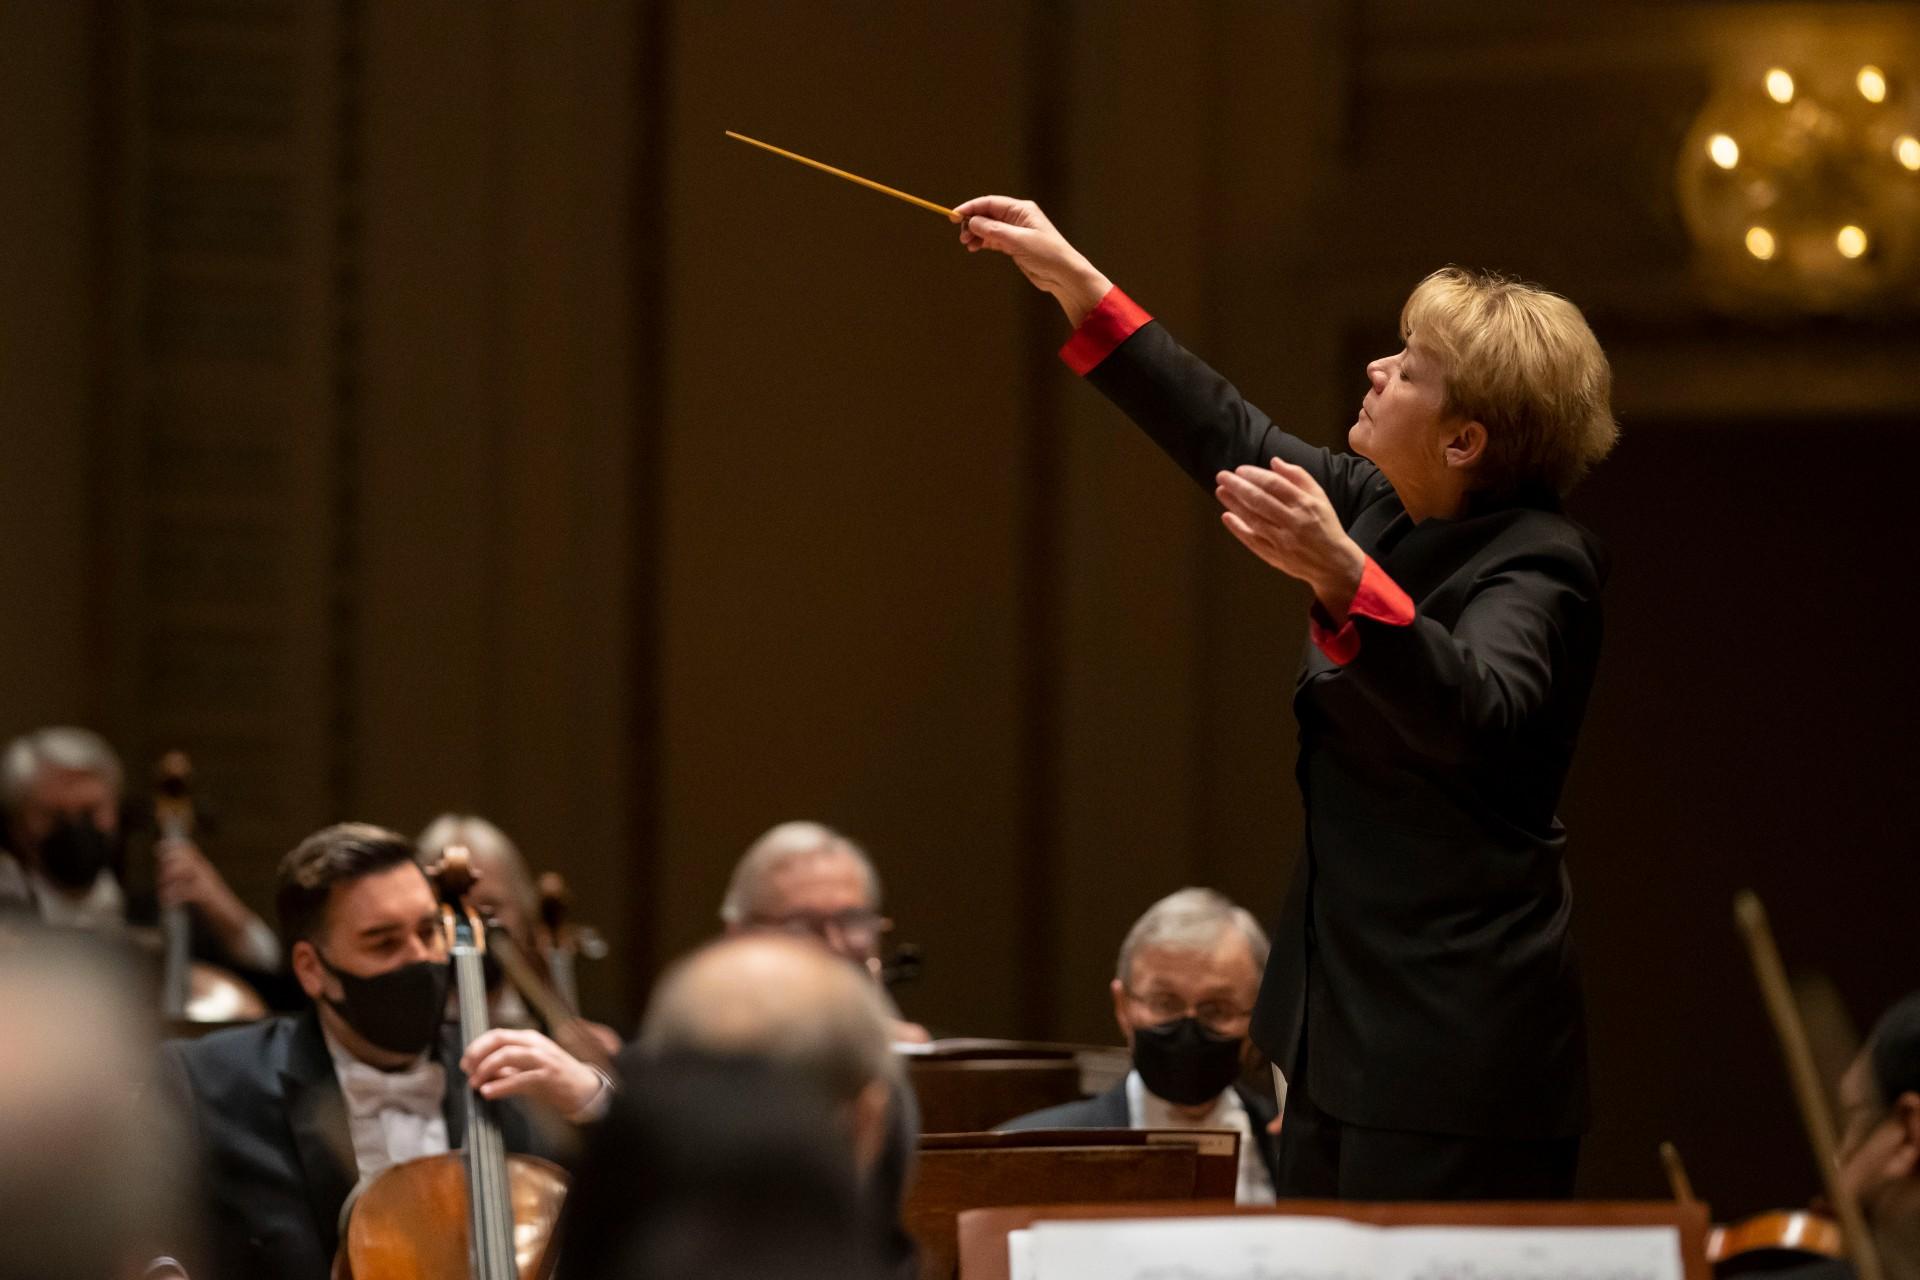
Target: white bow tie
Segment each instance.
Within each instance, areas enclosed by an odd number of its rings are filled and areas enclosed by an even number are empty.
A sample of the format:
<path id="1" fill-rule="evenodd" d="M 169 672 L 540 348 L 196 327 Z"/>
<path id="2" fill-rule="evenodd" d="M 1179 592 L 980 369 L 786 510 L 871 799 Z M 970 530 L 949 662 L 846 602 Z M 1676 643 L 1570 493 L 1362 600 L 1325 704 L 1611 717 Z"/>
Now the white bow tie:
<path id="1" fill-rule="evenodd" d="M 379 1115 L 384 1112 L 397 1111 L 429 1120 L 441 1115 L 445 1091 L 445 1070 L 439 1062 L 428 1060 L 401 1072 L 386 1072 L 356 1061 L 340 1063 L 340 1082 L 350 1113 Z"/>

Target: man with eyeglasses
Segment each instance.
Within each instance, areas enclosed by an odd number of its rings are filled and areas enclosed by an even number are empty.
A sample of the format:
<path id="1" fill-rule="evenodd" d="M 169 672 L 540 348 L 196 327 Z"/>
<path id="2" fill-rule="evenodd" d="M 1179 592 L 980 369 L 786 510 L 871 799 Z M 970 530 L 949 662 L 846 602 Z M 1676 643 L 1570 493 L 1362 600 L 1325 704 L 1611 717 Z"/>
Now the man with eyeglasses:
<path id="1" fill-rule="evenodd" d="M 893 925 L 883 914 L 880 880 L 868 856 L 849 838 L 817 822 L 797 821 L 778 824 L 756 840 L 736 865 L 719 913 L 730 934 L 755 930 L 775 930 L 816 937 L 831 951 L 863 969 L 878 985 L 882 969 L 881 942 Z M 900 1017 L 896 1008 L 891 1024 L 894 1042 L 925 1043 L 931 1039 L 924 1027 Z"/>
<path id="2" fill-rule="evenodd" d="M 1250 914 L 1213 890 L 1188 887 L 1155 903 L 1133 926 L 1122 945 L 1111 990 L 1117 1022 L 1132 1054 L 1133 1068 L 1124 1081 L 1100 1096 L 1031 1113 L 1001 1126 L 1005 1130 L 1056 1128 L 1200 1128 L 1237 1130 L 1241 1136 L 1238 1204 L 1273 1203 L 1277 1102 L 1243 1086 L 1240 1079 L 1255 1054 L 1248 1038 L 1251 1014 L 1269 949 L 1267 936 Z"/>

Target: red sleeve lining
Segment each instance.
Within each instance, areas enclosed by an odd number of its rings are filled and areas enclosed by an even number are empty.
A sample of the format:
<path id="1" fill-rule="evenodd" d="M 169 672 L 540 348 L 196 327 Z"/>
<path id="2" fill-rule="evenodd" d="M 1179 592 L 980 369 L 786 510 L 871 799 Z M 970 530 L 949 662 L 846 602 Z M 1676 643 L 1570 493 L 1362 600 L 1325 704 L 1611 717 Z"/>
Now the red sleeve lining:
<path id="1" fill-rule="evenodd" d="M 1151 316 L 1116 286 L 1111 288 L 1091 312 L 1086 316 L 1058 354 L 1075 374 L 1083 376 L 1099 365 L 1122 342 L 1151 320 Z"/>
<path id="2" fill-rule="evenodd" d="M 1415 617 L 1415 608 L 1410 596 L 1369 556 L 1365 561 L 1361 582 L 1348 608 L 1345 620 L 1336 628 L 1322 606 L 1317 601 L 1310 612 L 1310 634 L 1313 642 L 1327 658 L 1337 665 L 1345 666 L 1359 653 L 1361 638 L 1354 619 L 1360 618 L 1395 626 L 1409 626 Z"/>

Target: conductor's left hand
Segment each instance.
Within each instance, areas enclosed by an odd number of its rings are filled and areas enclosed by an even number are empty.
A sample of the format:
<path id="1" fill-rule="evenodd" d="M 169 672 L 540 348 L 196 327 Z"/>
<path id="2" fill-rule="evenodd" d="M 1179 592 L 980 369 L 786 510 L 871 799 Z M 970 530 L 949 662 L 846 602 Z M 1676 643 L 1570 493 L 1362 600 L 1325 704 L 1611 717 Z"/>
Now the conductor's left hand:
<path id="1" fill-rule="evenodd" d="M 475 1038 L 461 1058 L 460 1066 L 481 1096 L 490 1100 L 514 1095 L 537 1099 L 569 1118 L 581 1116 L 596 1101 L 606 1084 L 602 1076 L 541 1033 L 529 1030 L 494 1028 Z"/>
<path id="2" fill-rule="evenodd" d="M 1224 509 L 1222 520 L 1230 532 L 1265 562 L 1310 586 L 1323 607 L 1336 619 L 1343 619 L 1359 586 L 1365 563 L 1364 553 L 1345 532 L 1320 486 L 1306 470 L 1275 457 L 1267 468 L 1249 465 L 1218 473 L 1216 495 Z"/>

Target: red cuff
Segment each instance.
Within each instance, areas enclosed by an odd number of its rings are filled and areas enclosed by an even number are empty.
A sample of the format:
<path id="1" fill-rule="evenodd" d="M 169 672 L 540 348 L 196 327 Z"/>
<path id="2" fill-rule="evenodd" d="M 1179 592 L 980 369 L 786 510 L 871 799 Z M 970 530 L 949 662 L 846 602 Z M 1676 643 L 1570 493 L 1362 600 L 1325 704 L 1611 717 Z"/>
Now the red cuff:
<path id="1" fill-rule="evenodd" d="M 1312 641 L 1329 660 L 1342 667 L 1351 661 L 1360 651 L 1360 636 L 1353 619 L 1363 618 L 1389 625 L 1409 626 L 1415 617 L 1415 607 L 1409 595 L 1369 556 L 1365 560 L 1361 581 L 1347 612 L 1347 619 L 1336 629 L 1318 601 L 1310 611 L 1310 633 Z"/>
<path id="2" fill-rule="evenodd" d="M 1078 375 L 1084 375 L 1099 365 L 1118 345 L 1153 318 L 1115 285 L 1084 319 L 1059 353 L 1061 359 Z"/>

